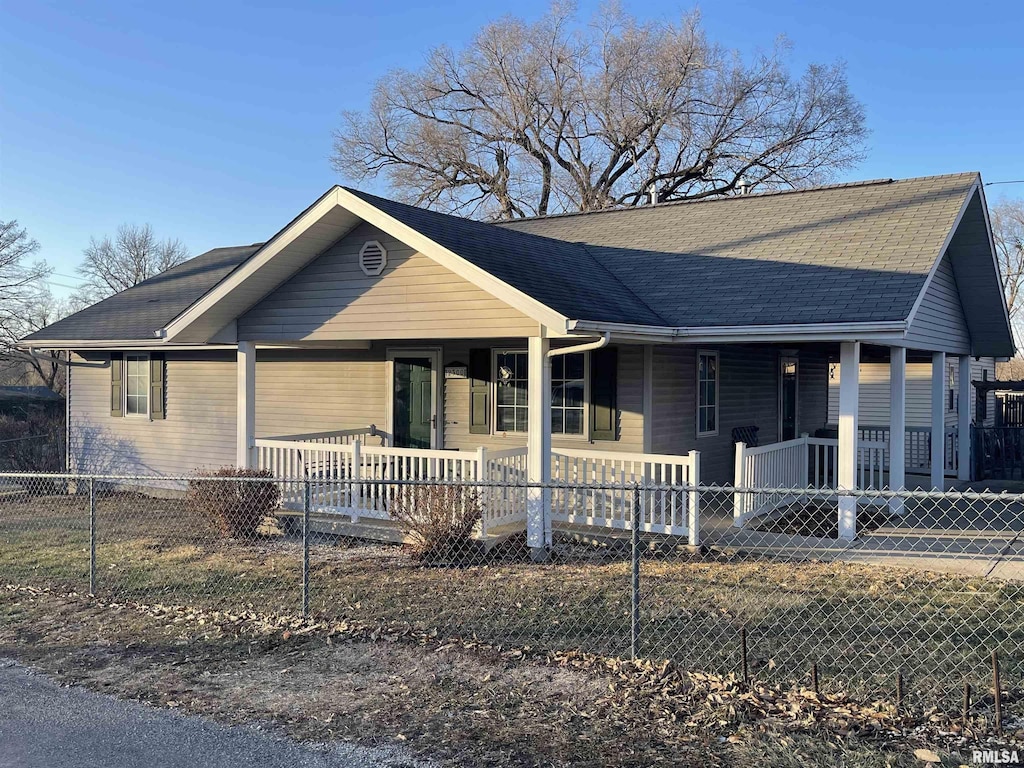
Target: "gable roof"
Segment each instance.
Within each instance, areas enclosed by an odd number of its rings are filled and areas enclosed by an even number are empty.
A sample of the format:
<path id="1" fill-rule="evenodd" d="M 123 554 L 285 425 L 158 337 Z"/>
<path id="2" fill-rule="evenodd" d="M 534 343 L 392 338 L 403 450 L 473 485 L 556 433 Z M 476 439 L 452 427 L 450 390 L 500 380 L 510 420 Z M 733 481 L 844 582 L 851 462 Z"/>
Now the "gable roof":
<path id="1" fill-rule="evenodd" d="M 206 293 L 259 249 L 260 243 L 255 245 L 216 248 L 186 261 L 181 264 L 69 316 L 25 337 L 24 341 L 41 340 L 155 340 L 162 329 L 197 299 Z"/>
<path id="2" fill-rule="evenodd" d="M 694 327 L 899 321 L 907 319 L 977 178 L 973 173 L 898 181 L 886 180 L 779 193 L 741 196 L 501 223 L 503 229 L 585 243 L 596 261 L 655 308 L 669 326 Z M 597 321 L 593 311 L 573 317 Z"/>
<path id="3" fill-rule="evenodd" d="M 25 339 L 166 339 L 200 343 L 248 309 L 354 227 L 367 220 L 558 332 L 627 326 L 674 334 L 691 329 L 723 330 L 792 327 L 842 328 L 903 334 L 970 201 L 981 196 L 980 178 L 974 172 L 894 181 L 890 179 L 790 191 L 546 217 L 491 224 L 433 212 L 343 187 L 333 187 L 264 245 L 214 250 Z M 983 314 L 993 342 L 983 354 L 1012 354 L 1012 344 L 990 245 L 959 257 L 958 273 L 979 270 L 991 275 L 981 295 L 982 309 L 964 306 L 969 322 Z M 982 231 L 989 236 L 982 210 Z"/>

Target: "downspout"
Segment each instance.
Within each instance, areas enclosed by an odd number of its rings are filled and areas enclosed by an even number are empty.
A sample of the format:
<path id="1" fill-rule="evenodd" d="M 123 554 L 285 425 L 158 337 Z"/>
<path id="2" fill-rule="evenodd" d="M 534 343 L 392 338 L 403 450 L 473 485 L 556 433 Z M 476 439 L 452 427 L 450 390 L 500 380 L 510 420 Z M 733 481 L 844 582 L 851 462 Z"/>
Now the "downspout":
<path id="1" fill-rule="evenodd" d="M 595 341 L 568 347 L 552 348 L 547 351 L 547 357 L 551 358 L 568 354 L 585 352 L 602 348 L 609 344 L 611 336 L 611 332 L 604 332 L 601 338 Z"/>

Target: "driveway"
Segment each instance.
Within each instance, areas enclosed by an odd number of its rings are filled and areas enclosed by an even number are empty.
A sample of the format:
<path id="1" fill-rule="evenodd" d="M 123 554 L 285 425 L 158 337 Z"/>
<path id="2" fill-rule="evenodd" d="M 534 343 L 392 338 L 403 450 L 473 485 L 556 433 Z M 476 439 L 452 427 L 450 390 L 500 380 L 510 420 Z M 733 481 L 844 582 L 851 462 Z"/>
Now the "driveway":
<path id="1" fill-rule="evenodd" d="M 9 660 L 0 661 L 0 768 L 175 768 L 237 768 L 243 766 L 294 768 L 425 768 L 429 764 L 416 760 L 399 748 L 364 748 L 345 743 L 322 745 L 300 744 L 251 727 L 226 727 L 201 717 L 157 709 L 92 692 L 78 687 L 62 688 L 45 677 Z"/>

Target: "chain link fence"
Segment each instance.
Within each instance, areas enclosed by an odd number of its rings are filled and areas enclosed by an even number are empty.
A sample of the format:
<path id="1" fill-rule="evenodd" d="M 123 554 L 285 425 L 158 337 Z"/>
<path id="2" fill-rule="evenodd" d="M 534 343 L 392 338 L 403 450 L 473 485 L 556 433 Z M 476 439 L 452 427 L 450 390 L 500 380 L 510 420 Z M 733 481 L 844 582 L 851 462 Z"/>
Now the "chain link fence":
<path id="1" fill-rule="evenodd" d="M 611 656 L 672 660 L 684 668 L 815 688 L 959 712 L 967 684 L 979 706 L 993 696 L 993 663 L 997 663 L 1008 712 L 1020 707 L 1024 648 L 1024 495 L 964 492 L 845 492 L 842 500 L 832 491 L 595 485 L 551 486 L 553 499 L 585 500 L 573 524 L 550 524 L 547 548 L 528 547 L 525 520 L 480 533 L 481 508 L 515 494 L 541 494 L 541 486 L 407 482 L 388 483 L 388 518 L 343 515 L 324 500 L 383 492 L 374 486 L 259 477 L 175 478 L 0 474 L 0 581 L 92 593 L 111 600 L 194 605 L 213 610 L 246 610 L 412 628 L 436 635 L 541 651 L 573 649 Z M 644 531 L 647 504 L 682 493 L 696 502 L 699 536 L 675 537 Z M 587 524 L 585 512 L 613 499 L 630 511 L 616 528 Z M 839 539 L 838 508 L 856 516 L 857 538 Z"/>

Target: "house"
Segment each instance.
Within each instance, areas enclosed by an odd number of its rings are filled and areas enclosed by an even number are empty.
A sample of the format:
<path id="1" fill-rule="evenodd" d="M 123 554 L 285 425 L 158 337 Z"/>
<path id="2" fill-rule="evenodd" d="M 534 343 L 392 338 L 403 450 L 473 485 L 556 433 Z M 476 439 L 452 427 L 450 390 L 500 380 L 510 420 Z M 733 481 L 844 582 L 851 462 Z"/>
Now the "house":
<path id="1" fill-rule="evenodd" d="M 980 176 L 967 173 L 901 180 L 888 179 L 799 190 L 493 223 L 459 219 L 336 185 L 265 242 L 211 251 L 26 337 L 24 347 L 70 350 L 69 470 L 175 475 L 227 464 L 257 466 L 317 481 L 312 504 L 355 521 L 387 519 L 388 479 L 416 477 L 574 482 L 735 483 L 743 487 L 904 485 L 907 360 L 925 356 L 944 389 L 947 364 L 957 367 L 961 401 L 969 397 L 971 359 L 1014 354 Z M 628 526 L 632 505 L 624 495 L 534 490 L 526 501 L 508 491 L 489 500 L 483 527 L 526 526 L 531 546 L 544 547 L 556 525 Z M 889 437 L 858 443 L 858 365 L 862 359 L 884 360 L 891 370 Z M 643 529 L 698 539 L 698 499 L 687 494 L 650 491 L 642 501 Z M 842 361 L 837 438 L 809 437 L 829 422 L 829 362 Z M 841 533 L 855 536 L 856 503 L 840 495 Z M 763 509 L 756 499 L 736 504 L 737 525 Z M 929 418 L 932 430 L 943 431 L 947 418 L 939 396 Z M 970 441 L 959 442 L 961 478 L 968 478 Z M 941 454 L 932 453 L 932 481 L 943 484 Z M 965 433 L 970 419 L 962 409 L 956 426 Z"/>

